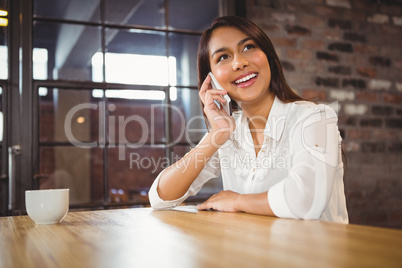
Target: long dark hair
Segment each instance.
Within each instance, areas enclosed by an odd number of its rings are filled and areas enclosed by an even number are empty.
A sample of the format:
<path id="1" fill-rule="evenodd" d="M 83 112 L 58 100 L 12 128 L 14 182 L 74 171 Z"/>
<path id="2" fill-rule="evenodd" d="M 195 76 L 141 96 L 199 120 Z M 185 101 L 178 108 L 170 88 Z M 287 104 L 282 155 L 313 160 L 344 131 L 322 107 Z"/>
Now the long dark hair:
<path id="1" fill-rule="evenodd" d="M 280 100 L 285 103 L 302 100 L 304 100 L 293 91 L 287 83 L 284 76 L 281 64 L 271 41 L 261 28 L 252 22 L 242 17 L 230 16 L 223 16 L 215 19 L 212 23 L 210 27 L 203 32 L 199 45 L 197 62 L 198 66 L 198 86 L 200 89 L 203 82 L 211 70 L 210 65 L 209 44 L 211 36 L 214 30 L 220 27 L 233 27 L 239 30 L 252 39 L 265 54 L 267 57 L 271 71 L 270 91 Z"/>

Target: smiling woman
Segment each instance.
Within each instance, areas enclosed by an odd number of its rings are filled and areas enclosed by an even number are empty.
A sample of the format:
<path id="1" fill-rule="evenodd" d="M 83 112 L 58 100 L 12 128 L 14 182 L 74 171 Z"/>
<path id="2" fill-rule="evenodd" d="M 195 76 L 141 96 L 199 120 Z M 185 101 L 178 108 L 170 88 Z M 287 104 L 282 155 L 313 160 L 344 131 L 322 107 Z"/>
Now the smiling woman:
<path id="1" fill-rule="evenodd" d="M 188 197 L 197 193 L 207 181 L 222 176 L 224 190 L 214 195 L 197 207 L 201 210 L 210 209 L 231 212 L 242 212 L 287 218 L 304 219 L 318 219 L 331 222 L 348 223 L 343 181 L 343 166 L 341 154 L 341 139 L 337 125 L 337 116 L 333 109 L 328 106 L 315 104 L 304 100 L 293 92 L 286 82 L 279 59 L 270 40 L 258 26 L 243 18 L 230 16 L 217 18 L 203 34 L 199 45 L 198 60 L 199 94 L 203 107 L 204 114 L 211 128 L 198 145 L 178 162 L 162 171 L 154 182 L 149 193 L 151 204 L 154 209 L 171 208 L 178 205 Z M 226 93 L 241 106 L 241 114 L 236 120 L 216 105 L 215 101 L 226 102 L 224 97 Z M 212 72 L 224 90 L 214 89 L 208 72 Z"/>

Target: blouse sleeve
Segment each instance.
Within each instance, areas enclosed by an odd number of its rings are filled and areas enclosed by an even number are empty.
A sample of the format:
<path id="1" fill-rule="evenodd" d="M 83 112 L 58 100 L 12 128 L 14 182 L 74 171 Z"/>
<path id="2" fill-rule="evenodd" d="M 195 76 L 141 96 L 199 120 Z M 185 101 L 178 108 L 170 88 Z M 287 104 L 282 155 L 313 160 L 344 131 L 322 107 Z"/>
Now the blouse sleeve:
<path id="1" fill-rule="evenodd" d="M 220 165 L 219 161 L 218 152 L 216 152 L 207 163 L 203 169 L 191 185 L 186 193 L 181 197 L 175 200 L 166 201 L 160 198 L 157 189 L 159 182 L 161 176 L 164 170 L 159 174 L 153 183 L 148 193 L 150 203 L 152 208 L 156 210 L 171 209 L 185 201 L 188 197 L 196 195 L 201 189 L 204 184 L 208 181 L 219 176 L 220 174 Z"/>
<path id="2" fill-rule="evenodd" d="M 336 169 L 341 165 L 340 161 L 339 133 L 337 125 L 337 116 L 334 110 L 328 106 L 324 105 L 318 105 L 305 112 L 300 118 L 289 133 L 290 145 L 292 152 L 291 166 L 287 177 L 272 187 L 268 193 L 268 201 L 275 215 L 279 217 L 288 218 L 315 219 L 319 219 L 329 201 L 333 186 Z"/>

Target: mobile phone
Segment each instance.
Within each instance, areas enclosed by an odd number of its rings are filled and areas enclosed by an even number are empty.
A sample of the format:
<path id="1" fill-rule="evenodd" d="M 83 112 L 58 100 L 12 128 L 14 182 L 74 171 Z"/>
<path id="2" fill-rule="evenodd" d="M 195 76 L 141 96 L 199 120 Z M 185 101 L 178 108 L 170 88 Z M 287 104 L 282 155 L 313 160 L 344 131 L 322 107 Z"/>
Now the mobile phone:
<path id="1" fill-rule="evenodd" d="M 226 94 L 222 97 L 224 97 L 226 101 L 226 103 L 222 103 L 216 100 L 214 100 L 214 101 L 219 109 L 221 109 L 223 108 L 230 117 L 232 114 L 232 110 L 231 101 L 230 97 Z M 223 90 L 222 86 L 219 84 L 214 75 L 213 75 L 211 71 L 209 74 L 211 78 L 211 84 L 214 89 L 216 89 Z"/>

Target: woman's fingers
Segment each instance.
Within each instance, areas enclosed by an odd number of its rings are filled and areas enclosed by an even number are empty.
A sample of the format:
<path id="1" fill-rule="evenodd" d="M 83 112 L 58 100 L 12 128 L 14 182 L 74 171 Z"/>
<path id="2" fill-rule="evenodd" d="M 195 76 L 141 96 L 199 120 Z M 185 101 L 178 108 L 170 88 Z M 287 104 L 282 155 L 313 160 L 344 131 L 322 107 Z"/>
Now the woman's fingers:
<path id="1" fill-rule="evenodd" d="M 213 89 L 211 85 L 211 78 L 212 77 L 208 76 L 207 77 L 204 81 L 200 89 L 199 94 L 200 98 L 204 105 L 206 105 L 210 104 L 213 100 L 217 100 L 223 103 L 227 101 L 222 97 L 228 93 L 225 90 Z"/>
<path id="2" fill-rule="evenodd" d="M 211 77 L 209 76 L 208 75 L 202 84 L 201 87 L 199 91 L 199 95 L 202 102 L 204 103 L 206 91 L 210 88 L 211 88 Z"/>
<path id="3" fill-rule="evenodd" d="M 204 105 L 207 105 L 211 103 L 215 100 L 221 102 L 221 103 L 225 103 L 227 102 L 225 98 L 221 95 L 209 93 L 211 92 L 208 92 L 212 90 L 209 90 L 206 94 L 205 98 L 205 102 Z"/>
<path id="4" fill-rule="evenodd" d="M 201 204 L 197 205 L 197 209 L 200 210 L 212 209 L 221 211 L 232 212 L 237 212 L 237 211 L 235 207 L 235 203 L 239 196 L 239 194 L 235 192 L 231 191 L 222 191 L 212 196 Z"/>

